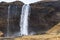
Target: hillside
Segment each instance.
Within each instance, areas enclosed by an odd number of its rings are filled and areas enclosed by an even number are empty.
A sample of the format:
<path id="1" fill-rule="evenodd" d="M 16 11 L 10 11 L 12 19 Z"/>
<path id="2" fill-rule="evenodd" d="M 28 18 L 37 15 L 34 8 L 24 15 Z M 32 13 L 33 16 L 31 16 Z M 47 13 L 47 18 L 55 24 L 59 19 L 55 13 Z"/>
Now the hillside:
<path id="1" fill-rule="evenodd" d="M 38 2 L 30 4 L 30 10 L 29 23 L 29 28 L 28 26 L 29 30 L 30 35 L 33 31 L 35 34 L 45 34 L 46 32 L 47 31 L 51 29 L 52 27 L 60 22 L 60 1 L 44 2 L 43 1 L 39 2 Z M 19 27 L 20 29 L 19 25 L 20 19 L 21 14 L 20 16 L 22 8 L 22 7 L 24 4 L 22 2 L 18 1 L 9 3 L 3 2 L 1 2 L 0 5 L 0 30 L 4 33 L 6 33 L 7 23 L 8 23 L 7 20 L 8 14 L 8 10 L 9 4 L 11 8 L 10 9 L 10 30 L 13 32 L 19 31 L 20 30 Z M 16 7 L 17 7 L 17 8 L 16 9 Z M 13 30 L 14 31 L 12 31 L 12 30 Z"/>

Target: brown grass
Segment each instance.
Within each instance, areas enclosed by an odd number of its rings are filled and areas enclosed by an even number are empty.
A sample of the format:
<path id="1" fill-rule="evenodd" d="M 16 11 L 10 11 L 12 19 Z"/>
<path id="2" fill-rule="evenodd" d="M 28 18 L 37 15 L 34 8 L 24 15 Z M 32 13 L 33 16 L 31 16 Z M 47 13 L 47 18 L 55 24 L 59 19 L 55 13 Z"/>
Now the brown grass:
<path id="1" fill-rule="evenodd" d="M 32 36 L 24 36 L 20 38 L 21 37 L 15 38 L 13 39 L 16 40 L 60 40 L 60 36 L 58 35 L 36 35 Z"/>

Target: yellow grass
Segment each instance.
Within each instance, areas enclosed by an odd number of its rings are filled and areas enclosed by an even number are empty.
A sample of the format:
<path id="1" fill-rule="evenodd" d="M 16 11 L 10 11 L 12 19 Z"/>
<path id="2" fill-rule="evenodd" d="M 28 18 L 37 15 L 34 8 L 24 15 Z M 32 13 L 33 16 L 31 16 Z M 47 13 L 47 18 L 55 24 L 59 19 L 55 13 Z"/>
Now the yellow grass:
<path id="1" fill-rule="evenodd" d="M 16 40 L 59 40 L 60 38 L 60 36 L 58 35 L 36 35 L 32 36 L 24 36 L 20 38 L 20 37 L 13 39 Z"/>
<path id="2" fill-rule="evenodd" d="M 52 34 L 57 34 L 60 30 L 60 23 L 59 23 L 52 28 L 45 33 Z"/>

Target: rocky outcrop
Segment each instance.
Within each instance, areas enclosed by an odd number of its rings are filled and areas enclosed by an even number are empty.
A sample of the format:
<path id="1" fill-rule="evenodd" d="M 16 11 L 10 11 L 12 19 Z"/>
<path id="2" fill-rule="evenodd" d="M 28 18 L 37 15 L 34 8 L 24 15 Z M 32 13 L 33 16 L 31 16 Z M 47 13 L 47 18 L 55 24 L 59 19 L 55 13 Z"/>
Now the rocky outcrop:
<path id="1" fill-rule="evenodd" d="M 19 26 L 20 16 L 23 3 L 18 1 L 15 2 L 8 3 L 4 2 L 1 2 L 0 5 L 0 31 L 2 31 L 5 35 L 7 32 L 7 27 L 9 26 L 9 29 L 10 33 L 13 34 L 15 33 L 13 32 L 16 32 L 21 29 L 19 29 L 20 27 Z M 8 24 L 8 11 L 9 13 L 9 25 Z M 9 7 L 10 5 L 10 9 Z"/>
<path id="2" fill-rule="evenodd" d="M 59 2 L 57 1 L 45 2 L 41 2 L 43 1 L 39 2 L 38 2 L 30 4 L 31 5 L 31 9 L 30 20 L 29 19 L 30 24 L 28 25 L 30 25 L 30 29 L 34 32 L 36 32 L 36 34 L 41 34 L 42 32 L 42 34 L 49 30 L 51 28 L 55 25 L 60 22 L 60 0 Z"/>
<path id="3" fill-rule="evenodd" d="M 42 2 L 38 2 L 30 4 L 31 8 L 30 9 L 29 24 L 29 34 L 43 34 L 55 25 L 60 22 L 60 2 L 56 1 L 54 2 L 50 1 L 52 2 L 44 2 L 40 1 Z M 0 5 L 0 32 L 1 30 L 3 34 L 4 32 L 4 36 L 7 32 L 8 23 L 7 19 L 8 21 L 8 11 L 10 11 L 9 14 L 10 12 L 9 17 L 9 30 L 12 36 L 13 34 L 16 35 L 13 33 L 17 33 L 19 31 L 20 33 L 19 21 L 20 23 L 20 16 L 22 8 L 23 3 L 21 2 L 16 1 L 16 2 L 7 3 L 5 2 L 1 2 Z M 9 4 L 10 6 L 10 10 L 8 10 Z"/>

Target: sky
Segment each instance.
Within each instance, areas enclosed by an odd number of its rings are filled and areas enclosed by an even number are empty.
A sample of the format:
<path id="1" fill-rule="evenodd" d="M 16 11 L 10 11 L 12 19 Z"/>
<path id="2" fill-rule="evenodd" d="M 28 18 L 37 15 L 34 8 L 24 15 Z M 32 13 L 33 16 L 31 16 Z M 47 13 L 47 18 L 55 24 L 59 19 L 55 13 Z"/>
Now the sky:
<path id="1" fill-rule="evenodd" d="M 35 2 L 40 1 L 42 0 L 19 0 L 26 4 L 34 3 Z M 0 0 L 0 2 L 3 1 L 8 2 L 12 2 L 17 0 Z"/>

